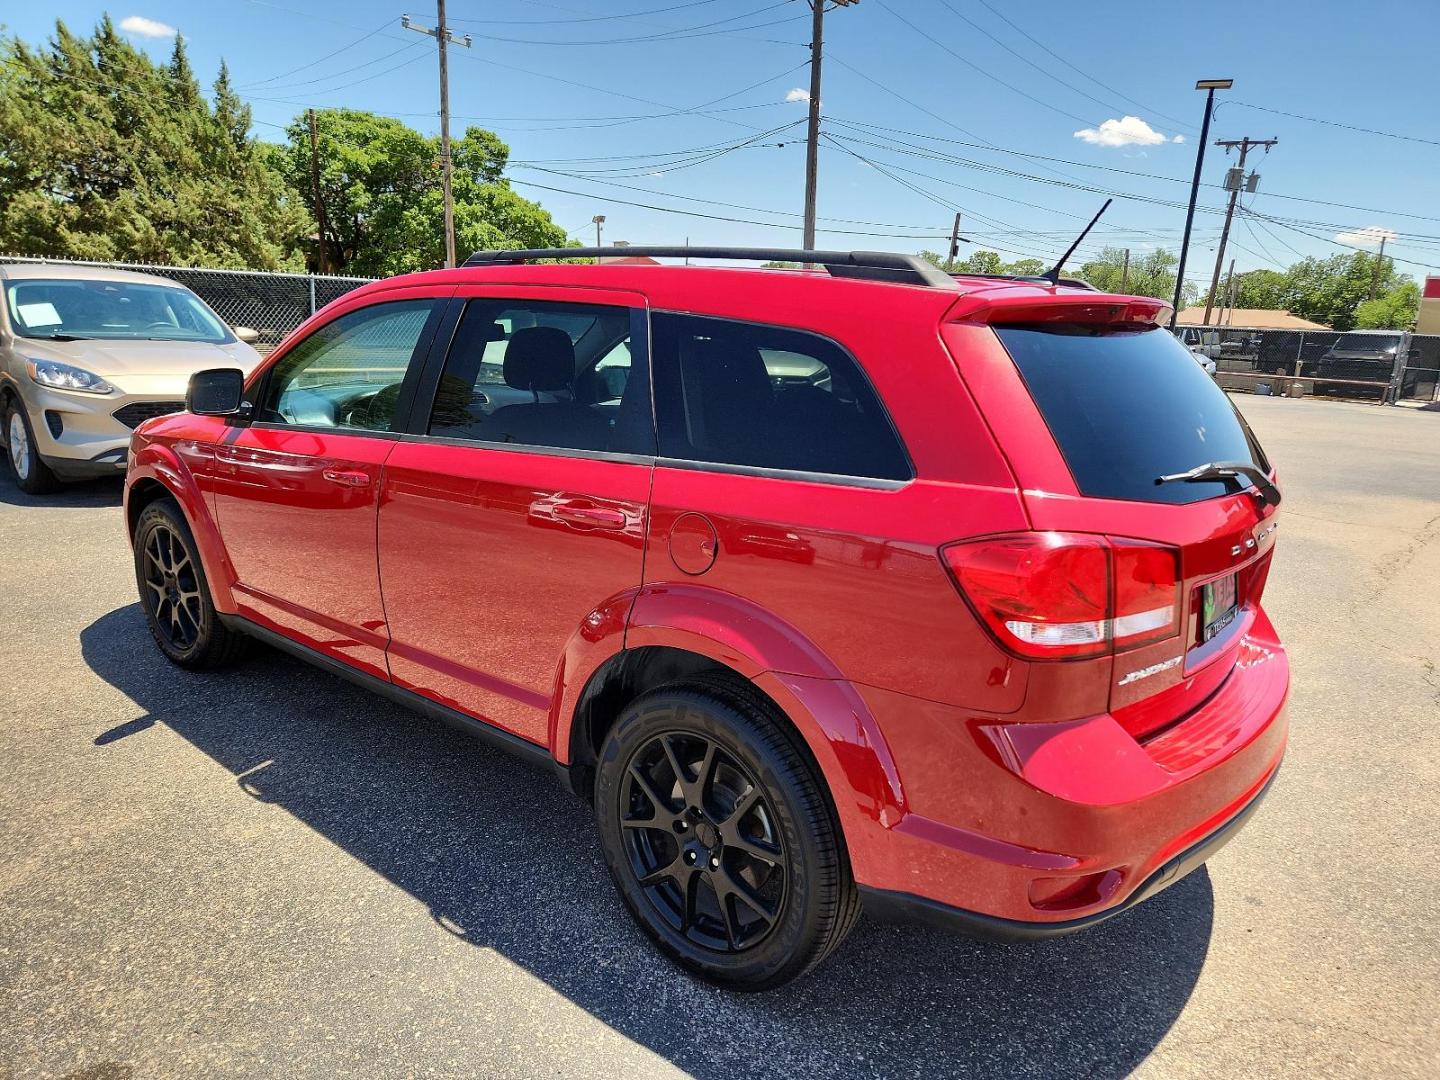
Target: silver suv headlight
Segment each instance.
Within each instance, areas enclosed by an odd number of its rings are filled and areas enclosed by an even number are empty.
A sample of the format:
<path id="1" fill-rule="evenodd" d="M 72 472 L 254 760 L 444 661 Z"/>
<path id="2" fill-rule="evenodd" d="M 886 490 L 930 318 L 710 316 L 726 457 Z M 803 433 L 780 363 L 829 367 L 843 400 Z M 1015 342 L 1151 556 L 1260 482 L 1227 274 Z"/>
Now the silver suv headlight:
<path id="1" fill-rule="evenodd" d="M 101 377 L 83 369 L 51 360 L 37 359 L 27 359 L 26 366 L 31 379 L 38 384 L 51 388 L 97 394 L 110 394 L 115 388 Z"/>

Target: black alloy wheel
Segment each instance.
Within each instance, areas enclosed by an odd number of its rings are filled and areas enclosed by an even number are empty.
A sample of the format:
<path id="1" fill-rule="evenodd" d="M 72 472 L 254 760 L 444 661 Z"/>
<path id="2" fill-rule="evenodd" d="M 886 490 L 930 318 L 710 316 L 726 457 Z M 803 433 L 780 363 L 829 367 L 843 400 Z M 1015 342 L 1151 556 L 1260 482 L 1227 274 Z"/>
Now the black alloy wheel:
<path id="1" fill-rule="evenodd" d="M 172 649 L 182 653 L 193 647 L 200 634 L 203 611 L 197 568 L 183 541 L 168 524 L 159 524 L 150 529 L 141 555 L 143 579 L 147 589 L 148 612 L 158 632 Z"/>
<path id="2" fill-rule="evenodd" d="M 768 990 L 805 974 L 830 955 L 852 927 L 860 909 L 836 815 L 802 739 L 769 699 L 737 676 L 701 675 L 642 694 L 623 709 L 599 747 L 595 791 L 597 822 L 609 871 L 632 917 L 661 950 L 690 972 L 732 990 Z"/>
<path id="3" fill-rule="evenodd" d="M 179 666 L 195 670 L 208 670 L 227 666 L 243 655 L 249 639 L 225 625 L 214 606 L 194 538 L 177 503 L 167 498 L 152 502 L 141 512 L 133 537 L 136 578 L 141 605 L 152 636 L 166 657 Z"/>
<path id="4" fill-rule="evenodd" d="M 621 787 L 621 820 L 630 869 L 661 917 L 693 943 L 713 950 L 735 952 L 751 947 L 772 929 L 786 900 L 787 859 L 774 817 L 763 792 L 738 761 L 715 742 L 694 732 L 678 731 L 658 734 L 632 755 Z"/>

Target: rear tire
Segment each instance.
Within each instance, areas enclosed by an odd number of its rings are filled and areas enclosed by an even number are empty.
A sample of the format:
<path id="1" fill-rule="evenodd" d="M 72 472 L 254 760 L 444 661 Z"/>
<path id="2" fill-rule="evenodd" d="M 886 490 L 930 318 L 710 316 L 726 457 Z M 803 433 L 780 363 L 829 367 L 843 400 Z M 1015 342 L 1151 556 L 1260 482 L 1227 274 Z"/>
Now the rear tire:
<path id="1" fill-rule="evenodd" d="M 596 811 L 602 846 L 613 879 L 632 917 L 664 953 L 693 974 L 733 990 L 755 991 L 778 987 L 814 969 L 841 943 L 858 917 L 859 901 L 839 830 L 818 778 L 796 741 L 777 723 L 765 698 L 751 688 L 724 679 L 703 679 L 658 688 L 637 698 L 619 717 L 600 750 L 596 786 Z"/>
<path id="2" fill-rule="evenodd" d="M 245 653 L 249 639 L 224 625 L 213 603 L 194 538 L 177 504 L 167 497 L 145 506 L 136 527 L 133 543 L 137 586 L 148 627 L 159 648 L 172 663 L 190 670 L 214 670 L 231 665 Z"/>
<path id="3" fill-rule="evenodd" d="M 52 493 L 60 487 L 60 481 L 39 455 L 34 435 L 22 402 L 18 400 L 12 400 L 4 411 L 3 421 L 5 428 L 8 451 L 7 456 L 17 484 L 21 490 L 30 495 L 42 495 Z"/>

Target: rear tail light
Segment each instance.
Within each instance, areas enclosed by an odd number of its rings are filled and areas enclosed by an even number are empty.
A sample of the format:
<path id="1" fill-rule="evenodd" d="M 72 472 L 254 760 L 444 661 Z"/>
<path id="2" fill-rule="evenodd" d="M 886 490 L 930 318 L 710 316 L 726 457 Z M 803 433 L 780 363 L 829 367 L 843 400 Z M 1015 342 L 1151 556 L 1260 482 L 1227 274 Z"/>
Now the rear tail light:
<path id="1" fill-rule="evenodd" d="M 1172 548 L 1094 535 L 1036 532 L 948 545 L 940 551 L 960 590 L 997 641 L 1014 654 L 1033 659 L 1068 659 L 1100 656 L 1169 638 L 1179 632 L 1180 592 L 1178 552 Z"/>

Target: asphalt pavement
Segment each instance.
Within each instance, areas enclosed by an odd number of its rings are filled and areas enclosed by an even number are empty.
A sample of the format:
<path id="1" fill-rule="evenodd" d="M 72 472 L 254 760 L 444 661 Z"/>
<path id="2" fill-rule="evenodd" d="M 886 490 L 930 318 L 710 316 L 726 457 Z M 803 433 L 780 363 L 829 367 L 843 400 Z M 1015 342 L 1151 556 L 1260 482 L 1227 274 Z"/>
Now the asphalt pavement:
<path id="1" fill-rule="evenodd" d="M 1292 740 L 1287 763 L 1265 806 L 1211 865 L 1119 919 L 1067 939 L 1007 946 L 866 921 L 815 976 L 768 995 L 729 995 L 683 976 L 646 945 L 612 893 L 587 809 L 547 775 L 267 649 L 225 675 L 190 675 L 165 664 L 144 631 L 114 483 L 88 484 L 39 501 L 0 481 L 0 1076 L 124 1080 L 143 1077 L 634 1076 L 1098 1076 L 1440 1076 L 1440 414 L 1328 401 L 1237 398 L 1280 470 L 1287 497 L 1266 604 L 1293 657 Z"/>

